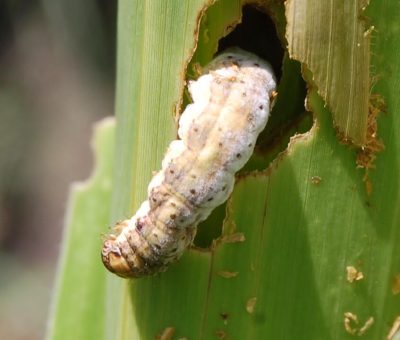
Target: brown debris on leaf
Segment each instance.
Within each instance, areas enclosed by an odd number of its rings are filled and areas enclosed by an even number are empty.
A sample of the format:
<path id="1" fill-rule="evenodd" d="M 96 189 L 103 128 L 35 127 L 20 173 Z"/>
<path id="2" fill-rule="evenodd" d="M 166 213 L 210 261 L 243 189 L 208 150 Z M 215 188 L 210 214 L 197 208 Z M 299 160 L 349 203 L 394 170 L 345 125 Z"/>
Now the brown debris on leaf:
<path id="1" fill-rule="evenodd" d="M 225 312 L 221 312 L 220 315 L 220 316 L 222 319 L 224 323 L 224 325 L 227 325 L 229 317 L 229 314 Z"/>
<path id="2" fill-rule="evenodd" d="M 223 340 L 221 339 L 225 339 L 227 338 L 227 334 L 226 332 L 222 330 L 217 330 L 215 334 L 216 334 L 217 338 Z"/>
<path id="3" fill-rule="evenodd" d="M 392 284 L 392 293 L 393 295 L 397 295 L 400 294 L 400 273 L 397 273 L 394 278 Z"/>
<path id="4" fill-rule="evenodd" d="M 311 183 L 315 185 L 319 185 L 322 180 L 323 179 L 319 176 L 312 176 L 311 179 Z"/>
<path id="5" fill-rule="evenodd" d="M 394 339 L 395 336 L 399 334 L 400 330 L 400 316 L 398 316 L 393 323 L 393 324 L 386 338 L 387 340 L 391 340 Z"/>
<path id="6" fill-rule="evenodd" d="M 226 271 L 218 271 L 216 274 L 221 277 L 226 278 L 232 278 L 236 277 L 239 273 L 240 272 Z"/>
<path id="7" fill-rule="evenodd" d="M 365 334 L 368 329 L 373 325 L 374 321 L 375 321 L 373 317 L 371 317 L 373 316 L 369 317 L 362 327 L 360 328 L 357 334 L 358 335 L 360 336 Z"/>
<path id="8" fill-rule="evenodd" d="M 245 241 L 245 237 L 243 233 L 238 233 L 240 232 L 228 235 L 226 235 L 222 236 L 222 240 L 221 238 L 222 243 L 234 243 L 243 242 Z"/>
<path id="9" fill-rule="evenodd" d="M 361 327 L 358 327 L 359 323 L 358 316 L 350 312 L 346 312 L 345 314 L 344 312 L 344 327 L 347 333 L 354 335 L 362 336 L 366 333 L 368 329 L 370 329 L 374 322 L 374 317 L 370 316 L 366 321 Z"/>
<path id="10" fill-rule="evenodd" d="M 246 310 L 249 314 L 253 314 L 254 312 L 257 301 L 257 297 L 252 297 L 247 300 L 246 306 Z"/>
<path id="11" fill-rule="evenodd" d="M 155 340 L 172 340 L 173 336 L 175 333 L 175 328 L 173 327 L 166 327 L 162 332 L 155 337 Z"/>
<path id="12" fill-rule="evenodd" d="M 375 161 L 378 153 L 384 149 L 384 144 L 378 136 L 378 129 L 377 118 L 381 112 L 386 112 L 386 107 L 384 101 L 382 97 L 378 95 L 372 95 L 370 101 L 368 118 L 367 119 L 367 131 L 366 142 L 364 146 L 358 151 L 356 161 L 357 167 L 365 169 L 365 173 L 363 179 L 365 183 L 367 194 L 371 196 L 372 190 L 372 185 L 371 181 L 369 177 L 369 170 L 375 168 Z"/>
<path id="13" fill-rule="evenodd" d="M 353 328 L 352 324 L 358 324 L 358 317 L 354 314 L 350 312 L 346 312 L 345 314 L 344 312 L 344 327 L 347 333 L 354 335 L 356 334 L 357 330 L 356 328 Z"/>
<path id="14" fill-rule="evenodd" d="M 348 266 L 346 267 L 347 277 L 347 281 L 351 283 L 352 283 L 355 281 L 359 281 L 363 279 L 364 278 L 364 274 L 360 271 L 359 271 L 353 266 Z"/>

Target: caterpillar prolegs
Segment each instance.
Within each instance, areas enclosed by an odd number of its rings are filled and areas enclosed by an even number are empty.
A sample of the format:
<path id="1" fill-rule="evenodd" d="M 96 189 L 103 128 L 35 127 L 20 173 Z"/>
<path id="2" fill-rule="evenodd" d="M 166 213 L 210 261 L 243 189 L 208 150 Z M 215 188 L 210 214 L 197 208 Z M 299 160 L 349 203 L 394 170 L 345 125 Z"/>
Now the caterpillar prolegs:
<path id="1" fill-rule="evenodd" d="M 275 93 L 276 83 L 271 66 L 267 62 L 248 52 L 238 49 L 234 49 L 219 55 L 205 68 L 203 74 L 195 81 L 190 81 L 188 86 L 193 102 L 186 107 L 180 118 L 178 134 L 180 139 L 171 142 L 162 163 L 162 168 L 153 178 L 148 187 L 148 196 L 134 216 L 117 224 L 114 233 L 107 236 L 102 249 L 102 259 L 105 266 L 112 272 L 123 277 L 140 277 L 157 273 L 166 269 L 170 263 L 179 259 L 185 250 L 192 242 L 196 233 L 197 225 L 208 217 L 214 208 L 226 201 L 233 189 L 235 173 L 247 162 L 253 151 L 258 135 L 264 128 L 269 117 L 271 99 Z"/>

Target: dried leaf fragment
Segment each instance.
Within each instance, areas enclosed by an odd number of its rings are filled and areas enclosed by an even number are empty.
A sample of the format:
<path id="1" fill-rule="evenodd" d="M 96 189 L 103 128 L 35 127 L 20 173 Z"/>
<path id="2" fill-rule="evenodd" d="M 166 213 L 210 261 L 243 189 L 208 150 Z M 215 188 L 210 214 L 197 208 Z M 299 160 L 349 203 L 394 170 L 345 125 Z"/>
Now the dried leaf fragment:
<path id="1" fill-rule="evenodd" d="M 393 340 L 395 336 L 400 334 L 400 316 L 398 316 L 395 320 L 386 338 L 388 340 Z"/>
<path id="2" fill-rule="evenodd" d="M 360 336 L 366 333 L 367 330 L 372 326 L 374 322 L 374 318 L 372 317 L 373 316 L 369 317 L 362 327 L 359 330 L 357 334 L 358 335 Z"/>
<path id="3" fill-rule="evenodd" d="M 366 188 L 368 195 L 371 195 L 372 191 L 372 183 L 369 177 L 369 171 L 375 167 L 375 161 L 378 153 L 384 149 L 384 144 L 382 140 L 378 137 L 378 128 L 377 119 L 380 113 L 386 111 L 385 104 L 381 96 L 376 95 L 371 97 L 371 101 L 369 105 L 369 113 L 367 119 L 367 129 L 366 140 L 365 144 L 361 147 L 357 154 L 356 163 L 357 167 L 365 169 L 365 173 L 363 178 Z"/>
<path id="4" fill-rule="evenodd" d="M 346 268 L 347 274 L 347 281 L 351 283 L 352 283 L 355 281 L 363 280 L 364 276 L 362 272 L 357 270 L 355 267 L 351 266 L 347 266 Z"/>
<path id="5" fill-rule="evenodd" d="M 215 333 L 219 340 L 220 339 L 222 340 L 227 338 L 227 334 L 226 332 L 222 330 L 217 330 L 219 331 L 215 331 L 217 332 Z"/>
<path id="6" fill-rule="evenodd" d="M 237 232 L 239 233 L 229 234 L 231 235 L 226 235 L 222 237 L 222 243 L 234 243 L 243 242 L 245 241 L 245 237 L 243 233 L 241 233 Z"/>
<path id="7" fill-rule="evenodd" d="M 218 275 L 224 278 L 231 278 L 236 277 L 239 273 L 240 272 L 230 271 L 218 271 L 217 274 Z"/>
<path id="8" fill-rule="evenodd" d="M 175 333 L 175 328 L 173 327 L 166 327 L 160 334 L 155 337 L 156 340 L 172 340 L 173 336 Z"/>
<path id="9" fill-rule="evenodd" d="M 354 335 L 356 334 L 357 330 L 356 328 L 353 328 L 352 323 L 358 324 L 358 317 L 354 314 L 350 312 L 346 312 L 345 314 L 344 312 L 344 327 L 347 333 Z"/>
<path id="10" fill-rule="evenodd" d="M 393 295 L 396 295 L 400 293 L 400 273 L 397 273 L 394 278 L 393 280 L 392 287 L 392 291 Z"/>
<path id="11" fill-rule="evenodd" d="M 357 315 L 354 314 L 350 312 L 346 312 L 345 314 L 344 312 L 344 327 L 347 333 L 360 336 L 364 335 L 367 331 L 372 326 L 374 322 L 374 318 L 371 316 L 367 319 L 365 323 L 360 327 L 358 327 L 359 321 Z"/>
<path id="12" fill-rule="evenodd" d="M 220 315 L 225 325 L 227 325 L 229 317 L 229 314 L 225 312 L 221 312 L 223 313 L 220 313 Z"/>
<path id="13" fill-rule="evenodd" d="M 252 297 L 247 300 L 246 307 L 246 311 L 250 314 L 254 313 L 255 308 L 257 301 L 257 297 Z"/>
<path id="14" fill-rule="evenodd" d="M 312 176 L 311 179 L 311 183 L 316 185 L 320 184 L 320 183 L 322 180 L 323 179 L 319 176 Z"/>

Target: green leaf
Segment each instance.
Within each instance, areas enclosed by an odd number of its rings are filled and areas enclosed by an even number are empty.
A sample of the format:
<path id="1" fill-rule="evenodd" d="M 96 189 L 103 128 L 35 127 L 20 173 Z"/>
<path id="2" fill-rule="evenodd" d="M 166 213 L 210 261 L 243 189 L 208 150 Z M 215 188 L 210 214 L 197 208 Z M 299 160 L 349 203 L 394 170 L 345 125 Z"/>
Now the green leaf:
<path id="1" fill-rule="evenodd" d="M 107 322 L 105 317 L 106 303 L 106 273 L 100 259 L 101 235 L 104 231 L 104 226 L 108 225 L 111 200 L 111 183 L 113 159 L 114 135 L 114 119 L 108 118 L 96 125 L 93 146 L 95 153 L 96 163 L 95 170 L 90 179 L 84 183 L 74 184 L 70 196 L 67 217 L 63 239 L 63 243 L 51 318 L 49 322 L 47 339 L 99 339 L 103 337 L 105 326 Z"/>
<path id="2" fill-rule="evenodd" d="M 371 33 L 368 26 L 364 13 L 369 0 L 328 2 L 309 0 L 290 0 L 286 2 L 287 29 L 286 34 L 288 42 L 288 49 L 291 57 L 305 64 L 312 72 L 313 79 L 318 88 L 318 92 L 324 99 L 332 111 L 335 122 L 340 131 L 344 134 L 344 138 L 353 140 L 356 145 L 366 145 L 368 107 L 370 90 L 370 39 Z"/>
<path id="3" fill-rule="evenodd" d="M 399 58 L 400 37 L 397 33 L 400 5 L 393 1 L 371 3 L 368 13 L 377 33 L 372 33 L 372 68 L 379 78 L 373 90 L 384 98 L 388 108 L 388 114 L 382 113 L 383 107 L 376 106 L 372 109 L 379 114 L 378 134 L 385 144 L 385 150 L 377 155 L 376 169 L 368 172 L 373 192 L 368 196 L 364 180 L 365 170 L 356 167 L 356 151 L 339 142 L 327 107 L 313 83 L 308 80 L 307 108 L 314 114 L 314 124 L 308 132 L 296 127 L 286 130 L 278 144 L 286 144 L 288 130 L 303 133 L 292 137 L 285 151 L 277 156 L 277 149 L 261 147 L 248 168 L 239 176 L 233 193 L 226 206 L 224 220 L 213 218 L 200 228 L 222 228 L 222 236 L 207 249 L 191 249 L 166 272 L 153 277 L 129 281 L 107 274 L 101 267 L 99 233 L 108 224 L 108 206 L 88 210 L 86 202 L 77 202 L 76 210 L 90 212 L 91 226 L 98 229 L 84 232 L 86 248 L 72 237 L 67 237 L 51 339 L 57 333 L 69 338 L 81 331 L 88 338 L 125 339 L 151 339 L 167 330 L 174 331 L 173 338 L 210 339 L 226 336 L 231 339 L 350 339 L 362 334 L 362 339 L 384 339 L 400 313 L 399 286 L 400 254 L 397 250 L 400 239 L 400 187 L 398 183 L 400 144 Z M 226 33 L 224 28 L 240 19 L 238 2 L 218 1 L 206 10 L 208 3 L 201 1 L 144 1 L 121 0 L 119 10 L 117 118 L 116 146 L 111 223 L 130 216 L 146 196 L 146 189 L 153 170 L 159 169 L 166 146 L 175 136 L 175 116 L 181 104 L 186 67 L 196 47 L 196 51 L 190 65 L 204 65 L 216 50 L 216 42 Z M 289 122 L 304 111 L 298 104 L 302 99 L 299 67 L 286 59 L 279 91 L 279 101 L 273 115 L 284 114 Z M 71 305 L 75 295 L 94 312 L 89 320 L 88 313 L 76 314 L 77 304 Z M 273 4 L 269 8 L 281 31 L 283 4 Z M 321 64 L 336 65 L 342 62 L 341 55 L 321 54 Z M 307 18 L 320 24 L 312 29 L 323 33 L 325 22 L 313 11 Z M 351 282 L 346 267 L 353 267 L 363 275 Z M 315 38 L 305 51 L 312 54 L 323 45 Z M 341 68 L 334 66 L 342 82 L 350 79 Z M 92 293 L 96 289 L 97 300 L 93 301 L 94 293 L 84 300 L 79 290 Z M 277 125 L 266 132 L 264 141 L 282 125 Z M 72 217 L 70 226 L 77 225 L 78 217 Z M 335 43 L 341 48 L 347 44 L 337 39 Z M 364 106 L 352 103 L 361 113 Z M 77 271 L 85 274 L 83 283 Z M 75 320 L 67 329 L 68 319 Z M 363 86 L 369 87 L 369 76 Z"/>

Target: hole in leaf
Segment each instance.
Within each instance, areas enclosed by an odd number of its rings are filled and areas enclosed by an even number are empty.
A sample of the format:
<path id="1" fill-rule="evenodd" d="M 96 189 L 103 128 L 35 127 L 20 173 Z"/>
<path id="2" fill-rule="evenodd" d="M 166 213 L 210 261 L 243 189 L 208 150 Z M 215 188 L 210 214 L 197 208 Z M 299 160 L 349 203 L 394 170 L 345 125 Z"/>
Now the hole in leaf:
<path id="1" fill-rule="evenodd" d="M 254 154 L 240 173 L 256 170 L 266 169 L 279 153 L 286 149 L 291 136 L 308 131 L 312 127 L 313 121 L 312 114 L 306 111 L 304 105 L 306 94 L 306 85 L 302 77 L 299 63 L 289 59 L 278 36 L 274 22 L 267 14 L 255 7 L 246 4 L 243 8 L 242 22 L 236 26 L 234 30 L 225 37 L 219 40 L 218 53 L 228 48 L 236 46 L 253 53 L 268 61 L 273 67 L 278 83 L 278 96 L 266 128 L 259 136 Z M 226 204 L 215 209 L 208 219 L 200 224 L 194 243 L 198 247 L 207 248 L 211 246 L 213 240 L 220 236 L 225 215 Z"/>
<path id="2" fill-rule="evenodd" d="M 218 53 L 230 47 L 236 46 L 253 53 L 266 60 L 272 65 L 275 74 L 278 80 L 280 79 L 281 75 L 282 63 L 284 52 L 281 42 L 278 37 L 274 22 L 272 20 L 267 14 L 250 5 L 243 6 L 242 22 L 236 26 L 232 32 L 219 41 Z"/>

